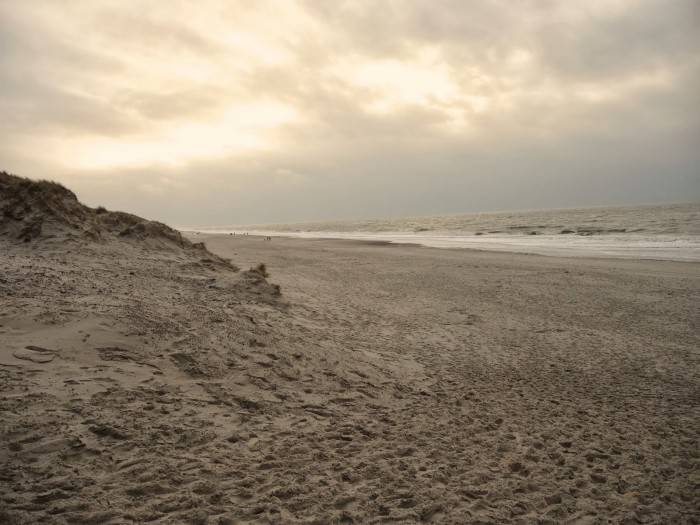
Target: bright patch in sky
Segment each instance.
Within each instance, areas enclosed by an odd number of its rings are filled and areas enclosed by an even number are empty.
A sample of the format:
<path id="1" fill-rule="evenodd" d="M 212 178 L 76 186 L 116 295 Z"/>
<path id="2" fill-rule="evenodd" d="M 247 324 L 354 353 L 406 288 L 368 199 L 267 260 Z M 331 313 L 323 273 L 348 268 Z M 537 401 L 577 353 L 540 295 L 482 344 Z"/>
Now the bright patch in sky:
<path id="1" fill-rule="evenodd" d="M 155 163 L 173 167 L 182 166 L 192 161 L 228 156 L 232 157 L 255 150 L 260 151 L 274 147 L 276 138 L 272 132 L 279 126 L 295 121 L 299 118 L 294 108 L 271 102 L 253 102 L 224 110 L 215 120 L 200 122 L 186 122 L 170 127 L 164 127 L 154 134 L 118 140 L 101 137 L 87 140 L 83 139 L 77 140 L 70 146 L 70 154 L 64 161 L 85 170 L 144 167 Z"/>
<path id="2" fill-rule="evenodd" d="M 445 67 L 440 64 L 426 64 L 392 60 L 362 62 L 339 68 L 340 75 L 360 88 L 365 88 L 369 89 L 370 106 L 388 110 L 399 105 L 406 104 L 429 105 L 435 103 L 447 102 L 458 93 L 458 89 L 453 83 Z"/>

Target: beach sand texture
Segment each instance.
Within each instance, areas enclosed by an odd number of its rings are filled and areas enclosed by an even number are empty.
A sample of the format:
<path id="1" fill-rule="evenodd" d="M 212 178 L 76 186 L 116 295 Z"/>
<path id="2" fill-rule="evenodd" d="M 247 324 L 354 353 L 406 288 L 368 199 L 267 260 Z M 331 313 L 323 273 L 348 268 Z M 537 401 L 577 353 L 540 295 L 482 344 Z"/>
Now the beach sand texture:
<path id="1" fill-rule="evenodd" d="M 195 235 L 190 237 L 245 269 L 264 261 L 283 294 L 254 273 L 237 272 L 204 250 L 143 227 L 144 235 L 106 236 L 96 240 L 45 225 L 42 233 L 22 243 L 6 225 L 0 240 L 0 523 L 160 523 L 226 524 L 243 523 L 574 523 L 697 523 L 700 518 L 700 369 L 698 365 L 700 272 L 698 264 L 643 261 L 570 259 L 342 241 Z"/>

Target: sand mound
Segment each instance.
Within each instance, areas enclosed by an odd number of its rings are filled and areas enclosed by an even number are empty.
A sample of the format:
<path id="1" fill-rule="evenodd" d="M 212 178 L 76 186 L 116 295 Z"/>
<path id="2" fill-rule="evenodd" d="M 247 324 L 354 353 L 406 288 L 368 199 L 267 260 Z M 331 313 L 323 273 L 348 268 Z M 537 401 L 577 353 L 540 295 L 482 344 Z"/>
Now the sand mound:
<path id="1" fill-rule="evenodd" d="M 0 210 L 2 214 L 0 225 L 0 232 L 27 241 L 39 236 L 47 229 L 75 229 L 85 226 L 89 223 L 90 216 L 89 209 L 79 203 L 75 194 L 59 184 L 48 181 L 34 181 L 1 172 L 0 177 Z"/>
<path id="2" fill-rule="evenodd" d="M 128 213 L 108 211 L 101 207 L 94 209 L 80 203 L 73 192 L 58 183 L 45 180 L 34 181 L 0 171 L 0 233 L 26 242 L 54 237 L 60 233 L 82 234 L 83 238 L 103 240 L 116 235 L 136 238 L 141 240 L 152 239 L 164 240 L 184 248 L 193 246 L 175 230 L 161 223 L 149 221 Z"/>
<path id="3" fill-rule="evenodd" d="M 118 239 L 132 242 L 144 249 L 186 250 L 206 259 L 211 263 L 236 268 L 227 261 L 209 252 L 203 244 L 193 244 L 174 229 L 160 222 L 146 220 L 133 214 L 99 208 L 91 208 L 82 204 L 74 193 L 58 183 L 44 180 L 34 181 L 0 171 L 0 237 L 5 236 L 18 242 L 46 242 L 52 240 L 62 242 L 98 241 L 103 243 Z"/>

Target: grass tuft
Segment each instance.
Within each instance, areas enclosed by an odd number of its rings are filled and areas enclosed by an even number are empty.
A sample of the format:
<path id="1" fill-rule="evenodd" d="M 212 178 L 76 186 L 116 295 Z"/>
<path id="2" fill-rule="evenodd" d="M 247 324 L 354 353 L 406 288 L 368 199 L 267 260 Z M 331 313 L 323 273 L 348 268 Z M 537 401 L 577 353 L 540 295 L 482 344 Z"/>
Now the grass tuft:
<path id="1" fill-rule="evenodd" d="M 261 262 L 258 266 L 250 269 L 250 272 L 259 274 L 260 275 L 265 278 L 269 277 L 269 273 L 268 272 L 265 264 Z"/>

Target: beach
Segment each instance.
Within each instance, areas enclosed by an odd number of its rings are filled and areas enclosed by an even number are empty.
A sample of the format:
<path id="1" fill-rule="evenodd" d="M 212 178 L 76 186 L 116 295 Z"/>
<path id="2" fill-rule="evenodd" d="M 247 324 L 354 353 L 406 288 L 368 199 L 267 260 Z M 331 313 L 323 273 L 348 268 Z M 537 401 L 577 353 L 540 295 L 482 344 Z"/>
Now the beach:
<path id="1" fill-rule="evenodd" d="M 0 308 L 2 442 L 0 508 L 3 523 L 510 523 L 696 523 L 698 519 L 700 396 L 698 305 L 700 267 L 695 263 L 550 257 L 353 241 L 191 234 L 221 260 L 157 241 L 116 240 L 77 246 L 62 242 L 6 244 L 0 255 L 2 296 Z M 244 270 L 265 263 L 269 278 Z M 244 271 L 235 272 L 220 262 L 229 258 Z"/>
<path id="2" fill-rule="evenodd" d="M 700 525 L 700 54 L 700 1 L 358 1 L 0 1 L 1 87 L 0 163 L 0 525 Z"/>

